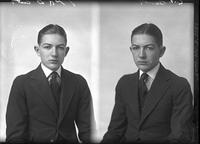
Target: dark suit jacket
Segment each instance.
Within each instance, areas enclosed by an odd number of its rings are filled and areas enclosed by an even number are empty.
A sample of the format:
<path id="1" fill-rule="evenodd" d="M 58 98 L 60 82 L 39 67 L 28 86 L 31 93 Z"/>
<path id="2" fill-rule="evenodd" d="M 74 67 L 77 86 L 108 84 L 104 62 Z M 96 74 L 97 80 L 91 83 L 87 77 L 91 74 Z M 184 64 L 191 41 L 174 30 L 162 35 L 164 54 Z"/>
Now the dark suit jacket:
<path id="1" fill-rule="evenodd" d="M 7 136 L 6 140 L 12 142 L 28 141 L 35 142 L 53 142 L 58 139 L 58 136 L 62 137 L 65 141 L 72 142 L 78 142 L 75 126 L 75 122 L 78 128 L 78 135 L 81 141 L 86 142 L 91 140 L 92 121 L 93 115 L 92 104 L 92 100 L 89 88 L 85 79 L 81 76 L 68 71 L 62 68 L 61 73 L 61 88 L 60 109 L 58 109 L 51 93 L 48 81 L 40 65 L 38 68 L 24 75 L 18 76 L 14 81 L 10 93 L 6 116 L 7 128 L 6 132 Z M 59 111 L 59 119 L 57 115 Z"/>
<path id="2" fill-rule="evenodd" d="M 165 69 L 161 64 L 160 68 L 154 80 L 146 98 L 142 114 L 139 113 L 138 90 L 138 86 L 139 72 L 132 74 L 123 76 L 119 81 L 116 87 L 115 105 L 112 114 L 111 120 L 109 125 L 108 130 L 104 136 L 102 143 L 111 142 L 134 142 L 139 141 L 147 143 L 152 142 L 170 142 L 179 140 L 187 143 L 187 142 L 191 140 L 192 128 L 192 121 L 191 121 L 193 109 L 192 102 L 192 95 L 190 86 L 186 79 L 183 78 L 176 75 L 170 71 Z"/>

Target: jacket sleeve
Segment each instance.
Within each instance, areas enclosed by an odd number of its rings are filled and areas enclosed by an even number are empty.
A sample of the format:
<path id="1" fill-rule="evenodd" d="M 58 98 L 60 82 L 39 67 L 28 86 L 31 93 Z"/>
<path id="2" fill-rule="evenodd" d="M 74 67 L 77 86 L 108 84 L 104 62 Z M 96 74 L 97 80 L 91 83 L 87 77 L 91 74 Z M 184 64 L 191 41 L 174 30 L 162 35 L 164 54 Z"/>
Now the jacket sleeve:
<path id="1" fill-rule="evenodd" d="M 89 143 L 93 142 L 93 139 L 92 134 L 94 133 L 95 129 L 95 123 L 94 116 L 93 105 L 92 98 L 88 85 L 86 81 L 83 77 L 80 76 L 79 87 L 79 93 L 78 93 L 80 98 L 78 106 L 78 109 L 76 119 L 75 121 L 78 129 L 78 135 L 80 139 L 80 141 L 85 143 Z"/>
<path id="2" fill-rule="evenodd" d="M 121 98 L 122 94 L 121 96 L 120 86 L 120 82 L 118 82 L 118 83 L 115 90 L 115 104 L 112 113 L 111 120 L 109 124 L 108 129 L 104 136 L 103 137 L 103 141 L 102 139 L 101 143 L 118 143 L 122 140 L 127 127 L 127 122 L 125 106 L 122 99 Z"/>
<path id="3" fill-rule="evenodd" d="M 28 139 L 27 122 L 28 122 L 27 118 L 28 114 L 26 105 L 26 101 L 25 94 L 23 88 L 23 78 L 20 76 L 15 79 L 11 88 L 11 89 L 7 106 L 6 119 L 7 128 L 6 129 L 6 141 L 9 142 L 24 142 Z"/>
<path id="4" fill-rule="evenodd" d="M 193 109 L 192 100 L 193 98 L 190 86 L 186 79 L 182 79 L 181 84 L 177 85 L 176 92 L 174 93 L 173 100 L 173 106 L 171 120 L 171 132 L 169 136 L 168 135 L 168 140 L 173 143 L 190 143 L 192 138 L 193 130 L 192 117 L 193 113 Z"/>

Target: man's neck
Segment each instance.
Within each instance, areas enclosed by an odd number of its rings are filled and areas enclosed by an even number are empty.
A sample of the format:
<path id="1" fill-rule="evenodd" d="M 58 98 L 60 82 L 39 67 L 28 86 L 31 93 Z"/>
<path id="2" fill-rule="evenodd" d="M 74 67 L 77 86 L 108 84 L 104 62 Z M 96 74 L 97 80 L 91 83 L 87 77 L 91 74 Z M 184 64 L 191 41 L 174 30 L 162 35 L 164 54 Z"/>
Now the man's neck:
<path id="1" fill-rule="evenodd" d="M 147 72 L 146 73 L 153 79 L 155 79 L 155 77 L 158 71 L 160 66 L 160 61 L 156 66 Z M 143 72 L 144 74 L 144 72 L 140 70 L 140 76 L 141 76 Z"/>
<path id="2" fill-rule="evenodd" d="M 41 62 L 41 67 L 46 77 L 47 77 L 54 71 L 48 68 L 42 63 Z M 57 72 L 60 77 L 61 75 L 61 66 L 55 71 Z"/>

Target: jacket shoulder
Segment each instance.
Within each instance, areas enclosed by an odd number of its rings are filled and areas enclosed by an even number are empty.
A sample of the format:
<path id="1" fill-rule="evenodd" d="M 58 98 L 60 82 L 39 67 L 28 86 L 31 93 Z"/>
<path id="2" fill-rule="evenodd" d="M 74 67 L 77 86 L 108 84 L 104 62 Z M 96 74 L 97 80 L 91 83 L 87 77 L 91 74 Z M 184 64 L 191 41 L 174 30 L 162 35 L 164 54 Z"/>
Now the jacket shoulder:
<path id="1" fill-rule="evenodd" d="M 120 77 L 120 79 L 118 81 L 117 85 L 129 84 L 130 83 L 135 80 L 137 80 L 137 71 L 136 73 L 126 74 Z"/>
<path id="2" fill-rule="evenodd" d="M 166 70 L 166 71 L 168 74 L 170 78 L 174 85 L 184 87 L 185 86 L 189 86 L 189 84 L 188 80 L 184 77 L 180 76 L 169 70 Z"/>
<path id="3" fill-rule="evenodd" d="M 35 70 L 33 70 L 29 72 L 24 74 L 19 75 L 15 77 L 14 82 L 23 82 L 24 83 L 32 74 Z"/>
<path id="4" fill-rule="evenodd" d="M 16 89 L 23 90 L 25 86 L 29 83 L 29 78 L 32 73 L 34 70 L 31 71 L 27 73 L 16 76 L 13 81 L 12 85 L 12 89 Z"/>
<path id="5" fill-rule="evenodd" d="M 82 82 L 86 82 L 86 79 L 81 75 L 70 71 L 65 69 L 63 69 L 63 73 L 66 75 L 67 75 L 75 81 Z"/>
<path id="6" fill-rule="evenodd" d="M 137 77 L 137 73 L 132 73 L 130 74 L 124 74 L 124 75 L 120 77 L 119 81 L 125 81 L 129 80 L 133 78 L 136 78 Z"/>

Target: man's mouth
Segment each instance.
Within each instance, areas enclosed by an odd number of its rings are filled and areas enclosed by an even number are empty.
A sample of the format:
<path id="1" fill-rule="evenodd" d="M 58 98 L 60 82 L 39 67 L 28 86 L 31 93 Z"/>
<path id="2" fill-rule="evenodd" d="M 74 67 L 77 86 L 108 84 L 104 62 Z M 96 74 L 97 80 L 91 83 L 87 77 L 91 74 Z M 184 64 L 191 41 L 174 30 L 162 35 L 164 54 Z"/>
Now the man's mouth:
<path id="1" fill-rule="evenodd" d="M 49 62 L 54 63 L 58 63 L 58 60 L 49 60 Z"/>
<path id="2" fill-rule="evenodd" d="M 145 61 L 138 61 L 138 64 L 141 65 L 146 65 L 148 63 Z"/>

